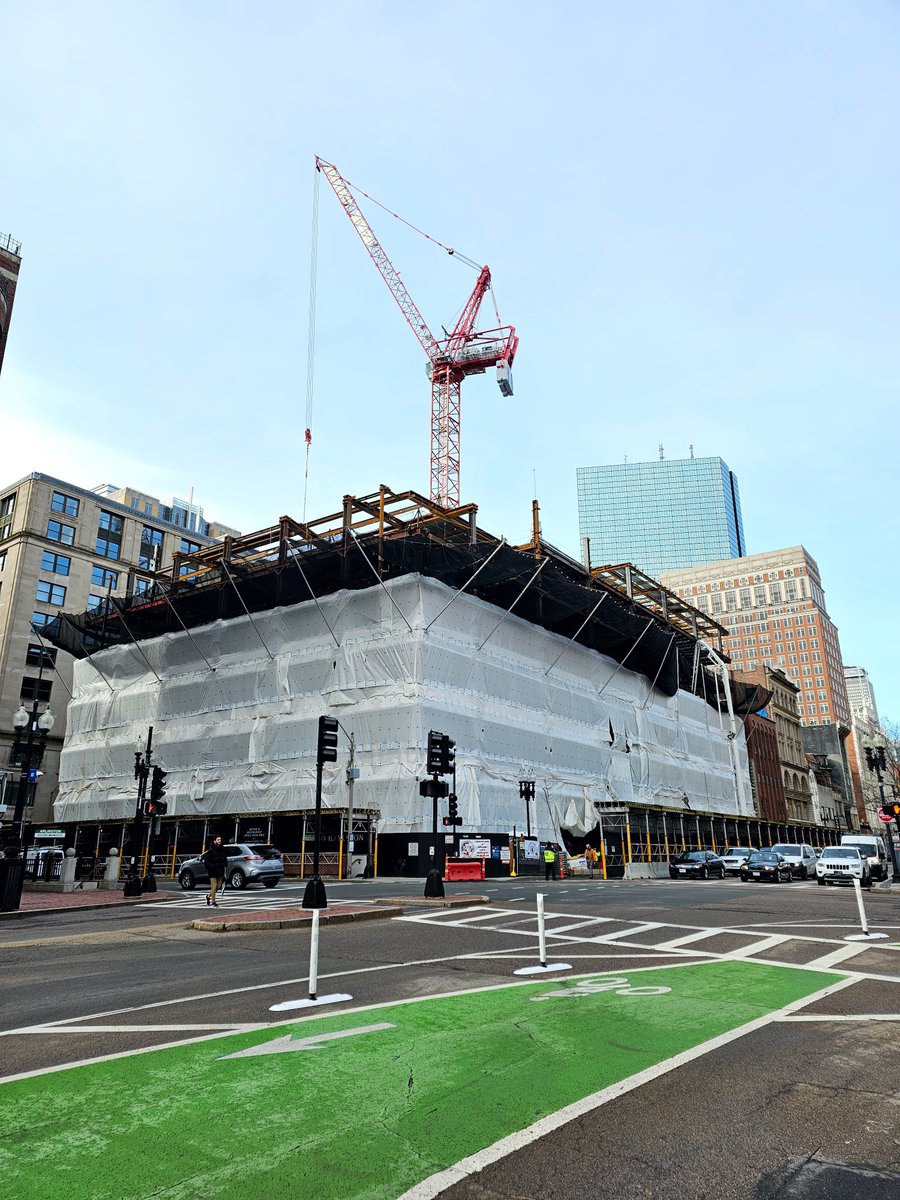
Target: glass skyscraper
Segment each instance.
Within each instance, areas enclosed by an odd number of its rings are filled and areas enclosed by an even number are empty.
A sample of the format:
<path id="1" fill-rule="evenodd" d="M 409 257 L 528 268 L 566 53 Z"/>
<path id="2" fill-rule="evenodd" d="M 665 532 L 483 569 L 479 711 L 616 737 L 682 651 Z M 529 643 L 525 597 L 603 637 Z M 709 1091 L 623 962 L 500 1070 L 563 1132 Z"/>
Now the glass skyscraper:
<path id="1" fill-rule="evenodd" d="M 686 458 L 577 468 L 579 526 L 581 538 L 590 538 L 590 561 L 595 566 L 629 562 L 656 579 L 662 572 L 745 555 L 746 551 L 737 479 L 720 457 Z"/>

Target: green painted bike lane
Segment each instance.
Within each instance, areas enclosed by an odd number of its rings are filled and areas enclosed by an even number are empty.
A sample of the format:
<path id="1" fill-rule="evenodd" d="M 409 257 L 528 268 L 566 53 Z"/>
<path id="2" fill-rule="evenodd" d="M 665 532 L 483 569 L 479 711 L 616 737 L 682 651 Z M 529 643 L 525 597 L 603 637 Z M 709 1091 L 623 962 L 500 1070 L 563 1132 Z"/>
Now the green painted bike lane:
<path id="1" fill-rule="evenodd" d="M 195 1200 L 240 1195 L 277 1200 L 389 1200 L 427 1177 L 573 1103 L 812 995 L 842 979 L 842 975 L 748 962 L 725 962 L 530 982 L 458 995 L 349 1011 L 69 1069 L 0 1084 L 0 1174 L 6 1194 L 26 1200 Z M 226 1057 L 282 1038 L 273 1051 L 284 1050 L 289 1040 L 359 1030 L 298 1051 Z"/>

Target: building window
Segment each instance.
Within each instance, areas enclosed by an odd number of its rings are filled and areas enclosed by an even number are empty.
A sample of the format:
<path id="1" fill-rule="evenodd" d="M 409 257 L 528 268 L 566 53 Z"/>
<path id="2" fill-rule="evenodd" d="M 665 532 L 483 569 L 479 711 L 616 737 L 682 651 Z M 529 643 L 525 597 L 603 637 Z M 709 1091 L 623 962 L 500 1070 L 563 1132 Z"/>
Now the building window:
<path id="1" fill-rule="evenodd" d="M 180 553 L 185 554 L 191 554 L 199 551 L 200 545 L 188 539 L 182 538 L 180 546 Z"/>
<path id="2" fill-rule="evenodd" d="M 47 551 L 42 554 L 41 569 L 48 572 L 57 573 L 66 576 L 70 574 L 71 561 L 70 557 L 61 555 Z"/>
<path id="3" fill-rule="evenodd" d="M 101 556 L 116 560 L 120 557 L 121 549 L 121 544 L 117 541 L 110 540 L 101 535 L 98 535 L 95 548 L 95 553 Z"/>
<path id="4" fill-rule="evenodd" d="M 782 599 L 782 593 L 781 584 L 778 582 L 774 582 L 770 584 L 770 595 L 772 603 L 780 603 Z"/>
<path id="5" fill-rule="evenodd" d="M 77 517 L 79 513 L 80 503 L 76 498 L 71 497 L 59 492 L 53 491 L 51 501 L 51 507 L 52 511 L 64 514 L 73 517 Z"/>
<path id="6" fill-rule="evenodd" d="M 75 528 L 59 522 L 55 520 L 49 520 L 47 527 L 47 539 L 68 545 L 73 545 L 75 537 Z"/>
<path id="7" fill-rule="evenodd" d="M 105 597 L 103 596 L 91 593 L 88 597 L 87 606 L 87 612 L 93 612 L 99 609 L 104 604 Z"/>
<path id="8" fill-rule="evenodd" d="M 117 559 L 121 556 L 121 543 L 123 524 L 122 518 L 115 514 L 102 510 L 99 515 L 98 532 L 96 543 L 96 553 L 106 558 Z"/>
<path id="9" fill-rule="evenodd" d="M 797 591 L 796 582 L 793 580 L 787 580 L 785 583 L 785 595 L 787 601 L 792 601 L 797 599 Z"/>
<path id="10" fill-rule="evenodd" d="M 142 578 L 136 578 L 134 584 L 133 595 L 144 595 L 150 590 L 150 581 Z"/>
<path id="11" fill-rule="evenodd" d="M 93 586 L 115 589 L 118 585 L 119 572 L 111 570 L 101 566 L 96 565 L 92 566 L 91 582 Z"/>
<path id="12" fill-rule="evenodd" d="M 828 714 L 829 709 L 827 704 L 820 704 L 819 709 L 821 714 Z"/>
<path id="13" fill-rule="evenodd" d="M 751 592 L 749 588 L 741 588 L 739 592 L 741 607 L 744 608 L 749 608 L 751 605 Z"/>
<path id="14" fill-rule="evenodd" d="M 163 532 L 147 525 L 142 526 L 139 562 L 139 566 L 144 569 L 158 570 L 162 560 Z"/>
<path id="15" fill-rule="evenodd" d="M 7 556 L 7 552 L 8 551 L 4 550 L 0 552 L 0 571 L 3 571 L 5 567 Z"/>
<path id="16" fill-rule="evenodd" d="M 37 644 L 29 644 L 26 656 L 25 665 L 29 667 L 34 667 L 48 669 L 52 669 L 55 665 L 57 651 L 55 649 L 45 648 Z"/>
<path id="17" fill-rule="evenodd" d="M 764 607 L 766 604 L 766 594 L 764 586 L 755 586 L 753 590 L 754 600 L 754 607 Z"/>
<path id="18" fill-rule="evenodd" d="M 9 526 L 11 522 L 15 507 L 16 493 L 12 493 L 0 499 L 0 538 L 7 536 Z"/>
<path id="19" fill-rule="evenodd" d="M 31 623 L 33 627 L 42 628 L 49 624 L 55 619 L 54 614 L 44 613 L 35 611 L 32 615 Z"/>
<path id="20" fill-rule="evenodd" d="M 22 681 L 20 692 L 20 699 L 24 701 L 36 701 L 45 703 L 49 701 L 52 689 L 52 680 L 42 680 L 26 677 Z"/>
<path id="21" fill-rule="evenodd" d="M 65 604 L 66 589 L 64 586 L 55 584 L 44 580 L 39 580 L 37 585 L 36 598 L 39 603 L 51 604 L 57 607 L 61 607 Z"/>

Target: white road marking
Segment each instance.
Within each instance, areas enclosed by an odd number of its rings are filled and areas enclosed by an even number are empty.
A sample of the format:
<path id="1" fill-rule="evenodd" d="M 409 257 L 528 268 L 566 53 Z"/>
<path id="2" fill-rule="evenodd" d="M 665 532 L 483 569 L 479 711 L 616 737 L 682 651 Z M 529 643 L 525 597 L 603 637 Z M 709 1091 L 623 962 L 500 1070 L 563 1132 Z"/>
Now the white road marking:
<path id="1" fill-rule="evenodd" d="M 597 943 L 609 943 L 624 938 L 632 937 L 650 930 L 664 928 L 664 924 L 657 922 L 648 922 L 635 925 L 633 927 L 588 939 L 592 942 Z"/>
<path id="2" fill-rule="evenodd" d="M 767 951 L 783 944 L 787 941 L 792 940 L 788 935 L 774 935 L 759 940 L 737 950 L 726 953 L 723 957 L 741 959 Z"/>
<path id="3" fill-rule="evenodd" d="M 822 969 L 830 968 L 839 963 L 863 953 L 867 948 L 865 944 L 854 944 L 841 946 L 830 952 L 806 964 L 809 968 Z"/>
<path id="4" fill-rule="evenodd" d="M 659 943 L 656 948 L 660 950 L 666 950 L 679 948 L 694 942 L 707 939 L 715 935 L 716 930 L 702 929 L 687 935 L 680 936 L 662 943 Z"/>
<path id="5" fill-rule="evenodd" d="M 228 1055 L 220 1056 L 220 1062 L 229 1059 L 296 1052 L 322 1048 L 326 1042 L 388 1029 L 395 1029 L 396 1025 L 390 1022 L 382 1022 L 371 1025 L 355 1027 L 351 1029 L 299 1038 L 295 1038 L 291 1033 L 269 1041 Z"/>
<path id="6" fill-rule="evenodd" d="M 186 1024 L 177 1023 L 173 1024 L 93 1025 L 88 1026 L 63 1023 L 57 1025 L 35 1026 L 15 1031 L 21 1035 L 74 1034 L 116 1033 L 175 1032 L 197 1031 L 204 1032 L 222 1030 L 234 1032 L 250 1032 L 270 1027 L 268 1023 L 248 1023 L 237 1021 L 230 1023 Z"/>
<path id="7" fill-rule="evenodd" d="M 432 1200 L 454 1184 L 459 1182 L 597 1108 L 723 1046 L 840 990 L 858 981 L 851 976 L 782 1008 L 699 1045 L 564 1108 L 525 1129 L 501 1139 L 493 1145 L 463 1159 L 451 1167 L 435 1174 L 403 1193 L 397 1200 Z"/>
<path id="8" fill-rule="evenodd" d="M 877 1021 L 900 1022 L 900 1012 L 890 1014 L 845 1014 L 841 1015 L 833 1014 L 813 1014 L 780 1017 L 781 1022 L 818 1022 L 822 1023 L 829 1022 L 858 1022 Z"/>

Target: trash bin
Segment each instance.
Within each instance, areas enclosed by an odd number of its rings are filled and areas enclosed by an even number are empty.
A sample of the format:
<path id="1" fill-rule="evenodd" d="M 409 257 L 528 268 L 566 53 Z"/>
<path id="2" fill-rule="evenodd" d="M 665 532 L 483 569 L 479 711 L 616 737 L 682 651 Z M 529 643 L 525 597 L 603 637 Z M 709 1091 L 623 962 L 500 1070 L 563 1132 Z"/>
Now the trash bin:
<path id="1" fill-rule="evenodd" d="M 0 857 L 0 912 L 10 912 L 19 910 L 25 866 L 24 859 L 19 857 Z"/>

